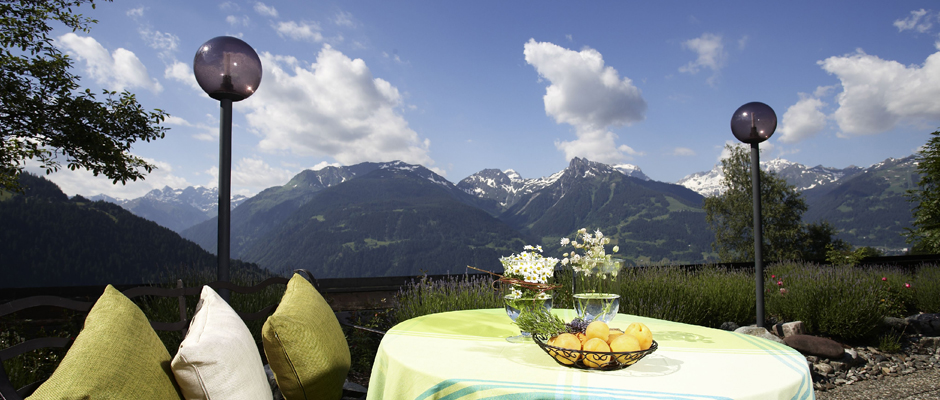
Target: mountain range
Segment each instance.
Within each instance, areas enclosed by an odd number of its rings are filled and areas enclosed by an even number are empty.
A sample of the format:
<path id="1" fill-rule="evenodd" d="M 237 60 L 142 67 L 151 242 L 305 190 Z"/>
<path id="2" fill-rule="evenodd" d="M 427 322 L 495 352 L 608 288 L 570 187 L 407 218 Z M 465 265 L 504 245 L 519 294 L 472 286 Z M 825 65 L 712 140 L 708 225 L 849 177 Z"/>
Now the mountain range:
<path id="1" fill-rule="evenodd" d="M 100 200 L 118 205 L 136 215 L 153 221 L 178 233 L 195 224 L 214 217 L 218 214 L 218 188 L 195 187 L 191 186 L 184 189 L 175 189 L 165 186 L 162 190 L 154 189 L 141 197 L 129 200 L 115 198 L 102 194 L 89 197 L 89 200 L 96 201 Z M 231 208 L 233 209 L 249 198 L 247 196 L 235 194 L 231 200 Z"/>
<path id="2" fill-rule="evenodd" d="M 575 157 L 566 169 L 546 177 L 527 179 L 512 170 L 485 169 L 454 184 L 426 168 L 399 162 L 362 164 L 303 171 L 285 185 L 269 188 L 253 197 L 239 201 L 232 213 L 232 256 L 279 272 L 299 265 L 314 266 L 323 277 L 459 272 L 469 261 L 498 271 L 498 256 L 518 251 L 521 243 L 540 244 L 555 257 L 559 239 L 583 227 L 602 230 L 618 244 L 624 257 L 638 261 L 704 262 L 714 257 L 710 246 L 713 239 L 701 208 L 703 196 L 718 194 L 721 177 L 720 168 L 688 176 L 675 184 L 650 180 L 637 166 L 607 165 Z M 911 208 L 904 191 L 916 187 L 917 173 L 913 155 L 902 159 L 889 159 L 866 168 L 808 167 L 780 159 L 762 162 L 762 167 L 781 176 L 803 193 L 809 207 L 803 222 L 828 221 L 838 229 L 839 237 L 856 246 L 872 246 L 893 255 L 906 251 L 903 229 L 910 226 Z M 148 193 L 151 210 L 183 204 L 202 211 L 199 218 L 178 217 L 180 234 L 210 251 L 215 252 L 217 218 L 206 216 L 205 207 L 217 203 L 204 188 L 201 204 L 182 194 L 202 188 L 167 189 Z M 183 212 L 163 212 L 167 215 L 183 216 Z M 472 233 L 462 225 L 474 226 Z"/>
<path id="3" fill-rule="evenodd" d="M 455 185 L 424 167 L 400 162 L 359 164 L 347 167 L 329 167 L 316 171 L 305 171 L 283 186 L 270 188 L 247 200 L 232 211 L 231 256 L 266 267 L 276 274 L 301 265 L 324 277 L 346 277 L 464 272 L 467 265 L 490 270 L 500 270 L 499 257 L 520 251 L 525 244 L 542 244 L 547 254 L 559 253 L 559 240 L 585 225 L 603 231 L 619 245 L 623 256 L 640 261 L 683 260 L 705 260 L 712 240 L 701 209 L 702 196 L 682 186 L 652 181 L 635 168 L 614 167 L 576 157 L 565 170 L 546 178 L 525 180 L 512 171 L 484 170 Z M 183 231 L 182 236 L 211 251 L 215 251 L 217 221 L 211 218 Z"/>

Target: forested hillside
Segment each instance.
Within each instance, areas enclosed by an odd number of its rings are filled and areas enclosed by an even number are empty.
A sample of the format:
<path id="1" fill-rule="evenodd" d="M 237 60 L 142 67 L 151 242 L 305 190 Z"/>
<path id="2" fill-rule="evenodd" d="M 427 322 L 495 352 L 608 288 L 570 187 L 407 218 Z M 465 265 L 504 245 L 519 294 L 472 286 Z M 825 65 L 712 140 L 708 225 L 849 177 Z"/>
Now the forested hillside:
<path id="1" fill-rule="evenodd" d="M 321 191 L 275 229 L 255 241 L 242 258 L 278 271 L 304 267 L 323 277 L 399 276 L 427 273 L 464 273 L 467 265 L 500 271 L 499 257 L 520 251 L 526 242 L 516 231 L 479 208 L 462 203 L 465 193 L 419 175 L 430 171 L 411 171 L 404 169 L 380 169 Z"/>
<path id="2" fill-rule="evenodd" d="M 907 190 L 916 189 L 919 178 L 913 156 L 902 159 L 890 159 L 869 168 L 843 181 L 808 190 L 804 192 L 809 208 L 803 217 L 806 222 L 828 221 L 840 229 L 838 237 L 856 246 L 871 246 L 890 253 L 897 253 L 909 246 L 903 234 L 911 226 L 913 206 L 906 195 Z"/>
<path id="3" fill-rule="evenodd" d="M 114 204 L 101 201 L 93 202 L 78 196 L 70 200 L 56 185 L 41 177 L 21 173 L 20 182 L 26 189 L 24 194 L 0 193 L 0 274 L 3 278 L 0 287 L 27 287 L 93 285 L 106 283 L 119 284 L 166 282 L 169 275 L 177 276 L 179 271 L 208 269 L 214 272 L 217 264 L 216 257 L 167 228 L 137 216 Z M 255 274 L 263 273 L 258 267 L 233 260 L 232 269 L 246 269 Z"/>
<path id="4" fill-rule="evenodd" d="M 702 196 L 681 186 L 629 177 L 603 164 L 575 158 L 557 181 L 544 189 L 524 196 L 499 217 L 524 233 L 540 238 L 548 251 L 554 255 L 560 237 L 572 235 L 579 228 L 600 229 L 620 247 L 620 255 L 631 260 L 698 262 L 704 259 L 714 237 L 705 222 L 705 215 L 701 208 Z"/>

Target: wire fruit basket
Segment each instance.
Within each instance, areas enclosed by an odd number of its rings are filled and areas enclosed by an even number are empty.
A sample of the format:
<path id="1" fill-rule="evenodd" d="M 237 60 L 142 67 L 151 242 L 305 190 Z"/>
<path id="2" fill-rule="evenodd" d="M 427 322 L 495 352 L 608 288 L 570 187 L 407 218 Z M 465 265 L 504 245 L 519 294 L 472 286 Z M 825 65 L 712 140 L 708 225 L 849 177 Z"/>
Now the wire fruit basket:
<path id="1" fill-rule="evenodd" d="M 602 352 L 568 349 L 547 344 L 548 338 L 539 334 L 533 334 L 532 337 L 536 344 L 559 364 L 568 367 L 593 370 L 617 370 L 622 369 L 634 364 L 646 356 L 654 352 L 658 349 L 658 343 L 654 340 L 649 348 L 645 350 L 630 352 Z"/>

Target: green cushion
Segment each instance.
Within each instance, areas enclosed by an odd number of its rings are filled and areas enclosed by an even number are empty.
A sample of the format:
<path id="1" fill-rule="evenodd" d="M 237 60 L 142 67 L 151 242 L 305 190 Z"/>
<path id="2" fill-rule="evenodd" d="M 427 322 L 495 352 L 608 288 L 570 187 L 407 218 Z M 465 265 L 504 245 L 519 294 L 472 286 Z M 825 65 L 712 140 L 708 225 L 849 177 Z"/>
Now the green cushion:
<path id="1" fill-rule="evenodd" d="M 299 274 L 295 274 L 288 283 L 286 291 L 277 309 L 267 320 L 262 329 L 263 347 L 279 388 L 286 400 L 307 399 L 341 399 L 344 382 L 350 366 L 350 353 L 344 334 L 331 308 L 313 286 Z"/>
<path id="2" fill-rule="evenodd" d="M 174 380 L 170 365 L 171 357 L 144 314 L 136 305 L 109 284 L 86 317 L 84 327 L 53 374 L 28 399 L 157 399 L 161 400 L 182 398 Z"/>

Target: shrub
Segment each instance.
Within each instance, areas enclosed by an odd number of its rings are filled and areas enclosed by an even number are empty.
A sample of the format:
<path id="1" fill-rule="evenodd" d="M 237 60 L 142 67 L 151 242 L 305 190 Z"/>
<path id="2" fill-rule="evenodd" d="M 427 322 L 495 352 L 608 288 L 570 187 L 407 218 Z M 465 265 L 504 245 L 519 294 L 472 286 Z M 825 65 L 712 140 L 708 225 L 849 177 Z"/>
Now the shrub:
<path id="1" fill-rule="evenodd" d="M 723 322 L 743 323 L 753 318 L 755 307 L 755 297 L 753 279 L 748 273 L 711 266 L 695 270 L 687 270 L 674 267 L 655 266 L 639 268 L 628 268 L 621 276 L 621 294 L 620 312 L 648 317 L 718 328 Z"/>
<path id="2" fill-rule="evenodd" d="M 765 306 L 769 314 L 786 321 L 802 320 L 809 332 L 826 334 L 846 339 L 852 339 L 864 337 L 873 332 L 880 324 L 885 316 L 884 295 L 884 286 L 880 278 L 876 279 L 874 271 L 848 266 L 831 267 L 805 263 L 788 262 L 775 264 L 767 271 L 772 276 L 764 286 L 772 289 L 765 298 Z M 780 293 L 779 287 L 786 288 L 786 294 Z"/>
<path id="3" fill-rule="evenodd" d="M 441 312 L 471 309 L 492 308 L 503 308 L 503 301 L 494 285 L 494 279 L 484 275 L 470 275 L 450 276 L 442 280 L 432 281 L 426 275 L 403 286 L 396 295 L 396 306 L 394 320 L 402 321 L 423 315 Z"/>
<path id="4" fill-rule="evenodd" d="M 911 283 L 918 311 L 930 313 L 936 313 L 940 312 L 940 265 L 923 265 L 918 269 L 913 278 Z"/>

